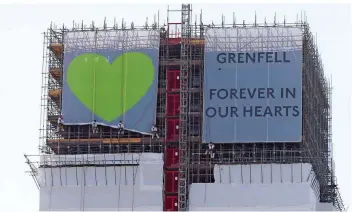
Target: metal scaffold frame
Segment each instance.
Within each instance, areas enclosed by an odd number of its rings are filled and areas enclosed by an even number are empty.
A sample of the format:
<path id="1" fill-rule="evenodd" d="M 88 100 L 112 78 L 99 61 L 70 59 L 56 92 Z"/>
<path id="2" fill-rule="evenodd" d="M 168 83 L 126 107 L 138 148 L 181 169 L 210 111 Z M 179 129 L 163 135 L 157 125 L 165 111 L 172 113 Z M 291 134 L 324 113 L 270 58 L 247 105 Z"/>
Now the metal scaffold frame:
<path id="1" fill-rule="evenodd" d="M 128 143 L 117 145 L 113 143 L 115 133 L 113 129 L 101 131 L 98 137 L 91 134 L 91 126 L 65 126 L 65 131 L 57 133 L 57 122 L 58 118 L 61 113 L 61 92 L 63 85 L 63 60 L 64 34 L 67 32 L 74 32 L 83 35 L 93 31 L 102 33 L 115 32 L 136 32 L 139 30 L 159 30 L 161 29 L 155 15 L 154 22 L 150 25 L 147 20 L 144 26 L 134 26 L 133 21 L 129 27 L 123 20 L 120 26 L 115 21 L 113 27 L 108 27 L 105 19 L 103 27 L 99 28 L 95 26 L 94 22 L 87 27 L 84 23 L 78 24 L 74 23 L 72 28 L 65 26 L 59 28 L 52 24 L 44 35 L 43 67 L 42 100 L 42 108 L 40 130 L 40 148 L 42 153 L 71 154 L 98 153 L 104 153 L 108 152 L 112 153 L 121 152 L 163 152 L 163 144 L 164 140 L 163 136 L 165 124 L 164 121 L 164 116 L 161 112 L 156 114 L 157 126 L 160 130 L 160 139 L 152 139 L 147 135 L 138 135 L 132 132 L 127 132 L 126 139 L 139 137 L 141 140 L 140 144 Z M 165 95 L 161 92 L 158 98 L 158 110 L 164 107 L 165 101 L 159 101 Z M 96 44 L 103 45 L 107 45 L 106 39 L 99 38 Z M 80 46 L 84 40 L 83 36 L 80 41 Z M 97 142 L 96 140 L 105 140 L 105 142 Z M 59 142 L 62 140 L 67 140 L 70 142 Z M 83 142 L 76 142 L 77 139 Z M 71 39 L 71 43 L 76 41 Z"/>
<path id="2" fill-rule="evenodd" d="M 192 14 L 191 13 L 191 4 L 182 4 L 181 19 L 182 24 L 181 27 L 181 46 L 180 87 L 180 125 L 179 134 L 180 138 L 179 143 L 179 177 L 178 200 L 178 208 L 181 212 L 187 210 L 188 203 L 188 199 L 187 197 L 188 193 L 189 167 L 189 155 L 190 147 L 189 149 L 188 128 L 189 104 L 188 99 L 189 101 L 189 74 L 191 66 L 191 47 L 188 43 L 191 38 L 191 27 L 190 23 Z"/>
<path id="3" fill-rule="evenodd" d="M 178 163 L 170 168 L 178 171 L 177 204 L 178 210 L 183 211 L 188 210 L 188 186 L 193 183 L 209 183 L 214 182 L 213 164 L 224 164 L 231 165 L 235 164 L 308 163 L 312 164 L 314 174 L 314 188 L 318 194 L 321 202 L 333 203 L 337 209 L 344 211 L 344 206 L 337 185 L 333 167 L 332 148 L 332 117 L 331 113 L 332 99 L 332 84 L 324 76 L 323 67 L 314 38 L 306 21 L 302 20 L 291 23 L 284 21 L 280 24 L 275 18 L 274 23 L 257 23 L 256 19 L 254 24 L 236 23 L 235 17 L 231 24 L 226 24 L 224 18 L 221 24 L 203 24 L 201 13 L 199 21 L 192 22 L 192 10 L 190 4 L 183 4 L 180 10 L 167 10 L 176 12 L 181 15 L 181 22 L 176 24 L 168 21 L 162 27 L 154 17 L 154 22 L 149 26 L 147 20 L 145 26 L 137 27 L 132 22 L 129 27 L 123 20 L 120 26 L 115 22 L 112 27 L 108 27 L 106 23 L 101 27 L 97 28 L 94 23 L 87 27 L 83 24 L 74 24 L 72 28 L 64 26 L 60 28 L 53 25 L 44 33 L 44 42 L 42 84 L 40 138 L 40 151 L 45 154 L 130 153 L 152 152 L 163 153 L 165 158 L 169 157 L 166 153 L 167 148 L 178 149 Z M 204 62 L 204 35 L 207 28 L 258 28 L 268 27 L 283 28 L 297 27 L 302 29 L 303 52 L 302 77 L 303 92 L 302 99 L 302 111 L 303 115 L 302 132 L 302 143 L 288 143 L 216 144 L 216 158 L 210 161 L 204 154 L 207 148 L 206 144 L 202 144 L 202 134 Z M 62 77 L 63 65 L 64 51 L 56 51 L 64 41 L 64 33 L 70 31 L 83 32 L 98 31 L 137 30 L 140 29 L 160 29 L 159 70 L 156 124 L 159 130 L 160 139 L 152 139 L 148 136 L 141 136 L 142 142 L 121 144 L 93 142 L 94 138 L 83 133 L 91 129 L 78 126 L 79 129 L 67 128 L 67 134 L 60 134 L 56 132 L 58 117 L 61 113 L 61 99 Z M 175 91 L 168 91 L 168 72 L 179 70 L 179 89 Z M 179 112 L 172 116 L 168 115 L 169 104 L 168 95 L 179 95 Z M 167 139 L 169 132 L 168 120 L 179 119 L 178 133 L 171 139 Z M 81 139 L 81 143 L 59 142 L 65 137 Z M 98 135 L 111 139 L 114 133 L 110 131 Z M 35 166 L 31 165 L 31 174 L 36 177 L 37 171 Z M 169 25 L 180 25 L 173 32 Z M 180 44 L 170 44 L 179 38 Z M 247 46 L 257 44 L 253 42 Z M 129 137 L 136 136 L 129 133 Z M 27 158 L 27 164 L 31 163 Z"/>

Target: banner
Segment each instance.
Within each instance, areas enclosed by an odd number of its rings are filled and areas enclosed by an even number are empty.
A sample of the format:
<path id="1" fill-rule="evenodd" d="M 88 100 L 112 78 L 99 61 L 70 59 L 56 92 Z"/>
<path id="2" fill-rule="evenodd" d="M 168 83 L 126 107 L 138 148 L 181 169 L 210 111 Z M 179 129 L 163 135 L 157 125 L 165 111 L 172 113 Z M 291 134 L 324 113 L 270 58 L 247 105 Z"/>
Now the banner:
<path id="1" fill-rule="evenodd" d="M 95 119 L 98 124 L 112 127 L 116 127 L 121 120 L 123 122 L 125 129 L 142 133 L 150 133 L 150 129 L 155 122 L 155 117 L 157 101 L 157 90 L 158 68 L 160 33 L 156 30 L 113 30 L 109 31 L 89 31 L 85 32 L 81 31 L 66 33 L 64 37 L 64 80 L 63 84 L 62 109 L 64 124 L 69 125 L 78 125 L 91 124 Z"/>
<path id="2" fill-rule="evenodd" d="M 205 53 L 204 90 L 203 138 L 203 142 L 226 143 L 282 142 L 300 142 L 302 131 L 302 32 L 300 28 L 271 27 L 266 28 L 242 28 L 208 29 L 205 36 Z"/>

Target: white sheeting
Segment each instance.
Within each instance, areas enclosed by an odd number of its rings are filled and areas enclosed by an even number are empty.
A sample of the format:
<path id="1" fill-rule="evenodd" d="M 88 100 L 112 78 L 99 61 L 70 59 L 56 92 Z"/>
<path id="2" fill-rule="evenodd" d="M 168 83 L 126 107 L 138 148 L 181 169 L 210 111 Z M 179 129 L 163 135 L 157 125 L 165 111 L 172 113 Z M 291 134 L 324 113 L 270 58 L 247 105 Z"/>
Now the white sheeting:
<path id="1" fill-rule="evenodd" d="M 214 170 L 215 183 L 227 184 L 231 183 L 238 184 L 261 183 L 295 183 L 311 181 L 315 177 L 314 172 L 310 172 L 312 167 L 309 163 L 297 163 L 295 164 L 263 164 L 241 165 L 215 165 Z"/>
<path id="2" fill-rule="evenodd" d="M 135 163 L 139 163 L 139 166 L 84 167 L 40 168 L 40 211 L 46 211 L 50 210 L 65 211 L 128 211 L 132 210 L 157 211 L 163 211 L 163 154 L 144 153 L 142 154 L 88 155 L 74 156 L 51 156 L 50 161 L 64 160 L 67 164 L 80 162 L 98 163 L 104 159 L 122 160 L 128 158 Z M 322 204 L 317 202 L 317 197 L 311 187 L 311 181 L 314 177 L 310 164 L 257 164 L 253 165 L 215 165 L 214 170 L 215 183 L 209 184 L 192 184 L 190 188 L 190 201 L 189 210 L 208 210 L 217 211 L 221 210 L 234 211 L 240 210 L 245 211 L 293 211 L 332 210 L 332 204 Z"/>
<path id="3" fill-rule="evenodd" d="M 274 184 L 242 184 L 238 185 L 232 184 L 192 184 L 190 191 L 190 210 L 225 210 L 229 211 L 234 210 L 281 210 L 285 209 L 296 210 L 304 210 L 308 211 L 315 210 L 316 204 L 316 197 L 309 184 L 310 183 L 296 183 L 292 184 L 284 183 L 276 183 Z"/>
<path id="4" fill-rule="evenodd" d="M 139 210 L 144 210 L 161 211 L 163 206 L 162 197 L 162 187 L 158 191 L 154 190 L 142 190 L 137 187 L 139 186 L 127 185 L 121 185 L 119 186 L 111 186 L 107 187 L 97 186 L 63 187 L 49 187 L 41 188 L 40 195 L 40 210 L 43 211 L 55 210 L 70 211 L 115 211 L 120 210 L 124 211 Z"/>
<path id="5" fill-rule="evenodd" d="M 297 164 L 264 164 L 242 165 L 215 165 L 214 170 L 215 183 L 211 184 L 192 184 L 190 188 L 190 201 L 189 210 L 206 210 L 217 211 L 221 210 L 232 211 L 315 211 L 318 203 L 315 191 L 311 186 L 311 182 L 314 178 L 314 172 L 311 172 L 311 165 L 299 163 Z"/>
<path id="6" fill-rule="evenodd" d="M 138 158 L 135 163 L 140 164 L 137 166 L 121 166 L 99 167 L 68 167 L 46 168 L 40 168 L 40 211 L 55 210 L 72 210 L 76 211 L 84 210 L 88 211 L 147 210 L 159 211 L 163 209 L 163 198 L 162 194 L 163 188 L 163 163 L 162 154 L 147 153 L 141 154 L 126 154 L 104 155 L 80 155 L 77 160 L 77 156 L 57 156 L 51 157 L 51 161 L 58 160 L 68 163 L 86 162 L 98 164 L 105 158 L 121 159 L 126 158 L 134 159 Z"/>

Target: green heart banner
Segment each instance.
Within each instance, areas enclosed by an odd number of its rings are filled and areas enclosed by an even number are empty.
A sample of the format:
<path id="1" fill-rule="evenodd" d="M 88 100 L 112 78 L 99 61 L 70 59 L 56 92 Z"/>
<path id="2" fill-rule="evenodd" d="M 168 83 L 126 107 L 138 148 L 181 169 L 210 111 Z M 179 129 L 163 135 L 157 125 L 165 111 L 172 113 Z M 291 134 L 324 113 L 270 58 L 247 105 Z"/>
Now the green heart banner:
<path id="1" fill-rule="evenodd" d="M 137 104 L 147 92 L 154 80 L 154 67 L 151 59 L 145 54 L 138 52 L 129 52 L 123 54 L 118 57 L 111 63 L 102 55 L 91 53 L 81 55 L 73 59 L 68 67 L 67 74 L 67 82 L 69 87 L 75 96 L 91 111 L 106 122 L 110 122 L 123 114 Z"/>
<path id="2" fill-rule="evenodd" d="M 153 36 L 149 38 L 144 35 L 143 39 L 152 39 L 151 41 L 145 40 L 143 48 L 135 40 L 129 41 L 129 49 L 121 49 L 121 43 L 127 40 L 122 36 L 138 36 L 129 32 L 107 39 L 112 39 L 117 46 L 106 47 L 106 46 L 85 46 L 82 49 L 81 43 L 67 42 L 65 47 L 64 62 L 64 79 L 62 99 L 62 113 L 65 125 L 80 125 L 91 124 L 95 119 L 98 124 L 107 126 L 116 127 L 121 119 L 127 130 L 144 133 L 150 133 L 151 126 L 155 124 L 157 97 L 157 90 L 159 47 L 159 38 L 157 33 L 152 31 L 145 31 L 146 36 L 152 33 Z M 104 36 L 110 36 L 104 34 L 96 37 L 88 38 L 93 41 Z"/>

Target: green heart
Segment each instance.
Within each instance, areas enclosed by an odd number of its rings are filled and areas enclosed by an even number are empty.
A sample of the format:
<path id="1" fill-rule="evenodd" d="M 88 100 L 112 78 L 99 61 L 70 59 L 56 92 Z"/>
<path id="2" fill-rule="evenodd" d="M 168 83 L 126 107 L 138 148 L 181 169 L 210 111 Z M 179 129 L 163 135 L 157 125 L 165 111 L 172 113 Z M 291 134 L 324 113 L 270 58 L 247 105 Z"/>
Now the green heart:
<path id="1" fill-rule="evenodd" d="M 151 58 L 145 54 L 138 52 L 129 52 L 123 54 L 114 60 L 112 64 L 102 55 L 91 53 L 81 55 L 74 58 L 68 67 L 67 76 L 67 81 L 68 85 L 77 98 L 88 108 L 99 117 L 108 122 L 112 121 L 133 107 L 146 93 L 154 81 L 154 68 Z"/>

